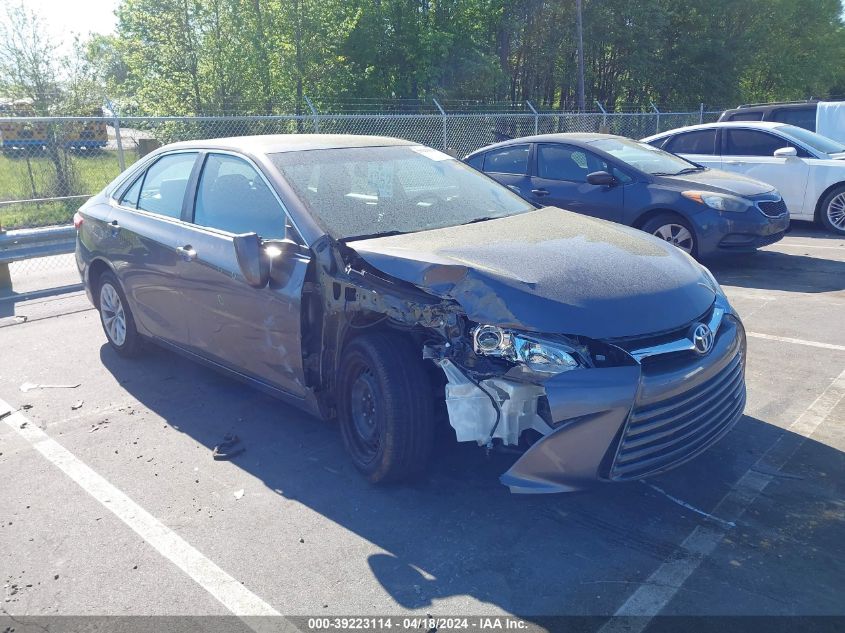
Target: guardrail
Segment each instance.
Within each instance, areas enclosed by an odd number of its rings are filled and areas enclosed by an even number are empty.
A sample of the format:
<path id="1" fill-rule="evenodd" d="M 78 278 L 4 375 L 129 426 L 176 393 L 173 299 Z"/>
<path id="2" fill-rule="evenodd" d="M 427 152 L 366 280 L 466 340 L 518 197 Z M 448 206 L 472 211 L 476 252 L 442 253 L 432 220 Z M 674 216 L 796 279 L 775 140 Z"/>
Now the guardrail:
<path id="1" fill-rule="evenodd" d="M 75 250 L 76 232 L 73 226 L 61 226 L 41 228 L 12 230 L 0 233 L 0 288 L 11 288 L 11 277 L 9 269 L 9 264 L 14 262 L 31 259 L 71 253 Z"/>

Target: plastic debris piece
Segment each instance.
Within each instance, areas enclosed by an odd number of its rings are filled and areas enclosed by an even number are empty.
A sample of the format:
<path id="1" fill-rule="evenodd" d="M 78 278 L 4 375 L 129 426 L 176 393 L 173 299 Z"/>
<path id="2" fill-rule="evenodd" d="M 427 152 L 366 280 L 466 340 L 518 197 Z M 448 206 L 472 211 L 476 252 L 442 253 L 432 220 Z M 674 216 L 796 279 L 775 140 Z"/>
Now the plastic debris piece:
<path id="1" fill-rule="evenodd" d="M 25 392 L 25 393 L 34 390 L 42 389 L 63 388 L 69 389 L 78 388 L 82 383 L 72 384 L 59 384 L 55 385 L 43 384 L 38 384 L 26 382 L 19 386 L 20 391 Z"/>
<path id="2" fill-rule="evenodd" d="M 231 434 L 226 434 L 223 439 L 224 440 L 213 448 L 212 456 L 214 460 L 229 460 L 243 452 L 245 448 L 241 446 L 237 446 L 240 441 L 237 435 Z"/>
<path id="3" fill-rule="evenodd" d="M 234 496 L 236 500 L 237 500 L 241 499 L 244 495 L 244 489 L 240 489 L 233 492 Z"/>
<path id="4" fill-rule="evenodd" d="M 81 409 L 84 403 L 82 400 L 80 400 L 71 405 L 71 410 L 76 410 Z"/>

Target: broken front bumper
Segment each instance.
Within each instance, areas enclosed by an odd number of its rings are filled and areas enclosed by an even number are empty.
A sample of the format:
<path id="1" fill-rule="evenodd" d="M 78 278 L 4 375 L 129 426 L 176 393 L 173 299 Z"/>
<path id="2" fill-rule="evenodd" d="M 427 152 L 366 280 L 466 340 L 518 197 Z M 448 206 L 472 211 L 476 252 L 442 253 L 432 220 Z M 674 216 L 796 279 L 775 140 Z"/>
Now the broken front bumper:
<path id="1" fill-rule="evenodd" d="M 630 480 L 654 475 L 679 465 L 703 451 L 727 433 L 741 416 L 745 405 L 744 363 L 745 359 L 745 334 L 740 321 L 732 315 L 726 315 L 716 336 L 712 350 L 705 357 L 689 351 L 644 359 L 639 365 L 569 371 L 543 383 L 550 410 L 553 430 L 531 446 L 500 479 L 512 492 L 525 493 L 567 492 L 583 488 L 598 481 Z"/>

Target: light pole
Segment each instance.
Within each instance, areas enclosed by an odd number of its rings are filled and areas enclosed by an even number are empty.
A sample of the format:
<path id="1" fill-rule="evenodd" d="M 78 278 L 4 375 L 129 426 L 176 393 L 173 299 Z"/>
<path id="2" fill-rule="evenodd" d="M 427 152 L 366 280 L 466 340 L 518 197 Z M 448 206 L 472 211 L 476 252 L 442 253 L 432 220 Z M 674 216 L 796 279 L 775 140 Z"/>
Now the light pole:
<path id="1" fill-rule="evenodd" d="M 579 111 L 585 111 L 585 96 L 584 73 L 583 36 L 582 9 L 582 0 L 576 0 L 576 22 L 578 49 L 578 78 L 577 95 Z"/>

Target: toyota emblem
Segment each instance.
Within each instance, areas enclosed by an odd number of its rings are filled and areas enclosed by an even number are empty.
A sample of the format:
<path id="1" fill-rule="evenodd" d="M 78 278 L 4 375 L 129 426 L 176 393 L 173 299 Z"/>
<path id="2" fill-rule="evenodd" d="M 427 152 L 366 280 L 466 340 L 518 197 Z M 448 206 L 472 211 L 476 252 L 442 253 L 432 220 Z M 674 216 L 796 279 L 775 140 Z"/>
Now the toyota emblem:
<path id="1" fill-rule="evenodd" d="M 714 335 L 709 326 L 703 323 L 699 323 L 694 329 L 692 335 L 692 339 L 696 352 L 702 355 L 707 354 L 712 348 L 714 340 Z"/>

